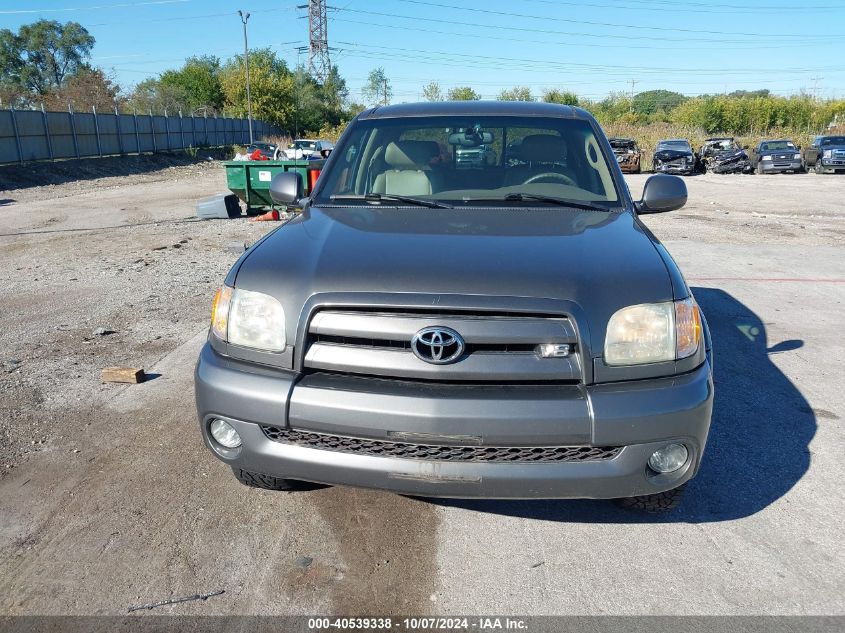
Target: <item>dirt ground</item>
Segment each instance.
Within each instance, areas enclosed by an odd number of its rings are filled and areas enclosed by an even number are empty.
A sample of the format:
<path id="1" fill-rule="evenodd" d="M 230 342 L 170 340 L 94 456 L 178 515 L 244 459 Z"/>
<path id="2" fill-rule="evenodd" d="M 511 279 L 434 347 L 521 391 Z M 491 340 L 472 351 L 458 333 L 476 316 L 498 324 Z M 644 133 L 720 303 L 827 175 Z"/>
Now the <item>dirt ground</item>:
<path id="1" fill-rule="evenodd" d="M 206 332 L 212 295 L 241 250 L 277 225 L 236 220 L 196 221 L 195 202 L 226 189 L 222 167 L 214 161 L 30 187 L 23 176 L 1 178 L 0 203 L 0 614 L 124 614 L 129 605 L 224 589 L 220 596 L 156 610 L 172 614 L 465 613 L 844 613 L 845 560 L 837 536 L 842 524 L 842 343 L 839 322 L 845 285 L 845 177 L 808 175 L 762 176 L 700 176 L 689 178 L 690 203 L 680 211 L 644 219 L 677 258 L 689 281 L 724 322 L 753 311 L 771 346 L 801 338 L 802 350 L 786 344 L 757 372 L 741 354 L 722 362 L 719 413 L 752 427 L 770 443 L 758 460 L 776 462 L 792 447 L 791 461 L 759 478 L 742 469 L 731 430 L 712 439 L 714 455 L 730 455 L 736 495 L 755 500 L 739 503 L 724 494 L 716 467 L 705 469 L 685 511 L 671 521 L 624 518 L 597 502 L 492 505 L 430 502 L 377 492 L 337 488 L 288 495 L 245 489 L 202 447 L 194 415 L 191 370 Z M 648 569 L 665 561 L 664 543 L 695 562 L 692 575 L 669 573 L 667 586 L 650 586 Z M 144 367 L 156 378 L 141 385 L 100 384 L 100 369 L 111 364 Z M 614 551 L 626 575 L 618 577 L 597 560 Z M 631 192 L 637 197 L 647 176 L 628 177 Z M 755 373 L 780 390 L 767 396 L 765 383 L 749 383 Z M 723 340 L 741 344 L 727 325 Z"/>

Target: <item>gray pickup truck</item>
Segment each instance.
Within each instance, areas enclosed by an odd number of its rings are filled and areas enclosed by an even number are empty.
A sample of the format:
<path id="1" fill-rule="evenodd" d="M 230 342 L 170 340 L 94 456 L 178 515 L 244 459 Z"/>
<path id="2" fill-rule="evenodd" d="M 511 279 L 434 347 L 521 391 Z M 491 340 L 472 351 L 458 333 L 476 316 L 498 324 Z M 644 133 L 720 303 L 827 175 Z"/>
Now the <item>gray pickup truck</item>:
<path id="1" fill-rule="evenodd" d="M 622 505 L 649 511 L 671 510 L 679 502 L 684 484 L 699 470 L 710 424 L 713 395 L 711 344 L 707 324 L 674 260 L 637 216 L 677 209 L 687 201 L 686 185 L 677 176 L 652 175 L 640 201 L 633 201 L 604 133 L 590 113 L 565 105 L 507 102 L 449 102 L 378 107 L 361 113 L 345 130 L 309 198 L 303 199 L 300 177 L 292 172 L 274 176 L 270 191 L 276 203 L 301 207 L 295 218 L 262 238 L 235 263 L 214 301 L 211 329 L 196 366 L 195 385 L 200 429 L 206 445 L 246 485 L 287 491 L 316 484 L 344 484 L 433 497 L 618 499 Z M 477 169 L 458 169 L 457 149 L 486 146 L 496 155 Z"/>

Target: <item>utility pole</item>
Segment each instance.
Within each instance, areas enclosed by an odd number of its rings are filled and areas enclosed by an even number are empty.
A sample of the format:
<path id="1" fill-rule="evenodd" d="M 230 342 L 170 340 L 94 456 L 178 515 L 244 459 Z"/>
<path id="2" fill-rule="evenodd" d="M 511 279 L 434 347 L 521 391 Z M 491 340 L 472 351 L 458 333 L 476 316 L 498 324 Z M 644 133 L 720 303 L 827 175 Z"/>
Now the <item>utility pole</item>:
<path id="1" fill-rule="evenodd" d="M 383 81 L 383 99 L 384 105 L 388 105 L 388 81 L 386 77 Z"/>
<path id="2" fill-rule="evenodd" d="M 300 98 L 302 90 L 300 83 L 302 67 L 300 61 L 300 55 L 310 48 L 306 46 L 299 46 L 296 48 L 297 54 L 296 79 L 296 94 L 294 112 L 294 125 L 295 127 L 294 140 L 299 138 L 298 123 L 298 118 L 300 106 Z"/>
<path id="3" fill-rule="evenodd" d="M 819 82 L 824 78 L 819 76 L 815 76 L 810 78 L 813 83 L 813 87 L 811 90 L 816 101 L 818 98 L 819 86 Z"/>
<path id="4" fill-rule="evenodd" d="M 630 80 L 631 88 L 631 95 L 630 100 L 631 102 L 630 107 L 630 111 L 633 112 L 634 93 L 635 85 L 640 82 L 636 80 L 631 79 L 633 80 Z"/>
<path id="5" fill-rule="evenodd" d="M 249 67 L 248 48 L 247 23 L 250 16 L 248 12 L 245 15 L 240 9 L 238 13 L 241 19 L 243 25 L 244 41 L 244 54 L 246 81 L 246 93 L 248 109 L 248 117 L 249 137 L 250 145 L 254 142 L 251 104 L 250 83 Z"/>

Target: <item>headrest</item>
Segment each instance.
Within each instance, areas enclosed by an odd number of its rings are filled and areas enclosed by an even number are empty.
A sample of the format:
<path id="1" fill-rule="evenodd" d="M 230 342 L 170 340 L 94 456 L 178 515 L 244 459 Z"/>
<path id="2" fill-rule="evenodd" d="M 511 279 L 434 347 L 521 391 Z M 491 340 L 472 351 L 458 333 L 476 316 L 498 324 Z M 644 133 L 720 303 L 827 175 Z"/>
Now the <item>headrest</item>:
<path id="1" fill-rule="evenodd" d="M 519 149 L 519 157 L 523 160 L 531 162 L 554 162 L 562 160 L 565 156 L 566 143 L 561 137 L 553 135 L 543 135 L 537 134 L 526 136 L 523 140 Z"/>
<path id="2" fill-rule="evenodd" d="M 390 142 L 386 147 L 384 160 L 390 167 L 398 169 L 422 169 L 430 167 L 431 160 L 441 153 L 438 144 L 434 141 L 401 140 L 403 141 Z"/>

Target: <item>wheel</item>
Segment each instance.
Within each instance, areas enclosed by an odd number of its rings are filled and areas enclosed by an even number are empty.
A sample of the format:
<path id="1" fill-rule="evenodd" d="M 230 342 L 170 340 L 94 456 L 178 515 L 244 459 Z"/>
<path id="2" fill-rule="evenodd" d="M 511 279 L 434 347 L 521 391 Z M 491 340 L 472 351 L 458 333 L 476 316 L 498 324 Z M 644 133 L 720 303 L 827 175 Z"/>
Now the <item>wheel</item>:
<path id="1" fill-rule="evenodd" d="M 232 467 L 233 474 L 241 483 L 247 486 L 261 489 L 277 491 L 303 491 L 314 490 L 326 487 L 326 485 L 290 479 L 279 478 Z"/>
<path id="2" fill-rule="evenodd" d="M 824 170 L 822 164 L 821 159 L 817 159 L 814 168 L 816 174 L 823 174 Z"/>
<path id="3" fill-rule="evenodd" d="M 762 162 L 758 162 L 755 169 L 756 173 L 756 174 L 761 175 L 764 173 L 762 165 Z"/>
<path id="4" fill-rule="evenodd" d="M 684 488 L 686 483 L 676 488 L 666 491 L 658 493 L 618 499 L 614 500 L 617 505 L 625 509 L 634 510 L 650 513 L 668 512 L 678 507 L 683 497 Z"/>

